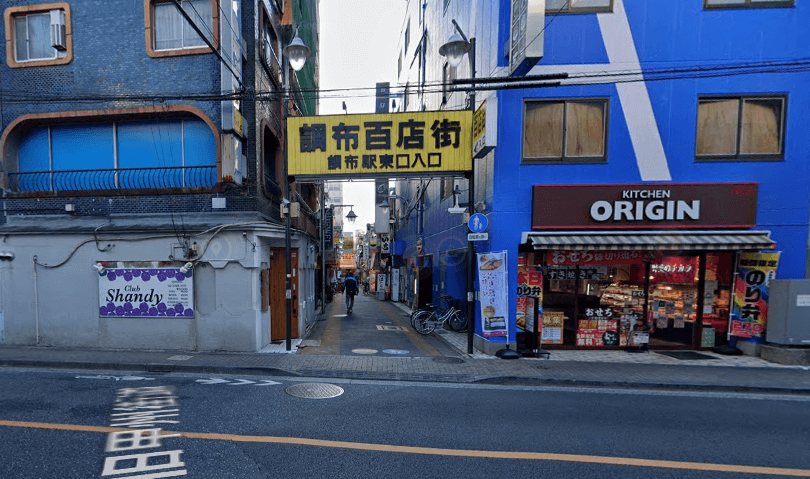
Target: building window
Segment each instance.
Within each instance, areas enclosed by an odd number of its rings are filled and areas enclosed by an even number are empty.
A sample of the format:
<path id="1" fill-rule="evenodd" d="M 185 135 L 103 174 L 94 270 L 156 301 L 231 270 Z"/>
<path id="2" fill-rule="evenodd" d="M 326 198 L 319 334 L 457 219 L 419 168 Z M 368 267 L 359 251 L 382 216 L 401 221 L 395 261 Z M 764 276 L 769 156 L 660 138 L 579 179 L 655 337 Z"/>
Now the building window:
<path id="1" fill-rule="evenodd" d="M 755 160 L 782 159 L 783 153 L 785 114 L 785 97 L 713 97 L 699 99 L 696 141 L 696 159 L 748 159 Z"/>
<path id="2" fill-rule="evenodd" d="M 441 181 L 441 200 L 447 199 L 453 195 L 455 182 L 453 177 L 443 177 Z"/>
<path id="3" fill-rule="evenodd" d="M 211 50 L 205 40 L 197 33 L 192 25 L 181 13 L 173 1 L 157 0 L 145 0 L 148 55 L 154 57 L 210 53 Z M 219 19 L 216 8 L 217 3 L 210 0 L 180 0 L 182 8 L 197 28 L 203 33 L 207 40 L 216 46 L 219 39 Z"/>
<path id="4" fill-rule="evenodd" d="M 613 0 L 546 0 L 546 11 L 550 13 L 582 13 L 605 12 L 612 12 L 613 6 Z"/>
<path id="5" fill-rule="evenodd" d="M 179 11 L 174 3 L 167 2 L 154 4 L 155 24 L 155 50 L 163 50 L 189 48 L 207 45 L 204 41 Z M 212 40 L 212 30 L 211 0 L 182 0 L 181 4 L 183 9 L 203 33 L 210 35 L 207 39 Z"/>
<path id="6" fill-rule="evenodd" d="M 717 8 L 753 8 L 776 7 L 792 7 L 794 4 L 794 0 L 704 0 L 704 8 L 708 9 Z"/>
<path id="7" fill-rule="evenodd" d="M 404 50 L 405 54 L 407 54 L 410 38 L 410 20 L 408 20 L 408 23 L 405 31 L 404 42 Z"/>
<path id="8" fill-rule="evenodd" d="M 451 91 L 452 81 L 457 78 L 457 67 L 452 67 L 449 63 L 445 63 L 443 67 L 442 95 L 442 104 L 446 103 L 449 99 L 452 93 Z"/>
<path id="9" fill-rule="evenodd" d="M 524 119 L 523 162 L 542 161 L 589 162 L 600 162 L 606 160 L 607 99 L 589 99 L 587 100 L 541 101 L 526 101 L 524 109 Z"/>
<path id="10" fill-rule="evenodd" d="M 22 192 L 179 188 L 184 187 L 213 187 L 217 180 L 217 143 L 209 126 L 204 121 L 194 118 L 137 121 L 133 120 L 69 125 L 55 124 L 31 128 L 22 135 L 19 143 L 17 171 L 8 173 L 12 190 Z"/>
<path id="11" fill-rule="evenodd" d="M 44 66 L 69 63 L 72 59 L 72 31 L 70 25 L 70 12 L 68 3 L 50 3 L 5 9 L 5 21 L 7 52 L 7 60 L 11 68 L 21 67 Z"/>

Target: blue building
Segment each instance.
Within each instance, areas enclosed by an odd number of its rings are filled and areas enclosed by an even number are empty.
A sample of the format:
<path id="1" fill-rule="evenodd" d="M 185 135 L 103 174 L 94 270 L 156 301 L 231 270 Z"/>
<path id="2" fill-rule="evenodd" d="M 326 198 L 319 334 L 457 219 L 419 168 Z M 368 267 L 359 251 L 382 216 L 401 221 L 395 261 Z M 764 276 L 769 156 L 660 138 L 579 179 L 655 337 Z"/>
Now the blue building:
<path id="1" fill-rule="evenodd" d="M 483 331 L 480 319 L 476 323 L 476 346 L 491 354 L 506 342 L 534 344 L 525 322 L 537 317 L 544 347 L 597 348 L 627 346 L 633 326 L 650 331 L 650 348 L 701 348 L 727 341 L 733 306 L 735 268 L 746 265 L 752 252 L 780 252 L 777 278 L 792 279 L 807 277 L 810 182 L 806 153 L 810 148 L 801 114 L 810 107 L 807 82 L 808 7 L 799 1 L 697 0 L 674 2 L 634 2 L 619 0 L 522 2 L 449 0 L 423 8 L 411 1 L 403 30 L 400 80 L 409 99 L 401 103 L 408 109 L 468 108 L 467 97 L 452 80 L 471 78 L 466 58 L 455 70 L 437 50 L 452 33 L 454 19 L 468 38 L 476 38 L 476 77 L 506 79 L 503 83 L 478 84 L 475 108 L 485 110 L 488 138 L 480 140 L 493 150 L 475 160 L 475 206 L 490 219 L 489 241 L 477 243 L 478 252 L 506 252 L 508 287 L 507 331 Z M 418 196 L 411 185 L 400 184 L 398 189 L 416 197 L 427 221 L 423 230 L 403 229 L 411 243 L 422 237 L 426 255 L 433 255 L 431 288 L 434 296 L 466 281 L 463 271 L 450 280 L 440 268 L 451 268 L 439 259 L 461 249 L 466 228 L 446 214 L 458 186 L 462 204 L 466 203 L 467 181 L 458 178 L 453 186 L 425 179 Z M 527 44 L 542 45 L 542 56 L 521 59 L 517 51 L 510 52 L 511 7 L 522 3 L 528 7 L 524 20 Z M 762 323 L 748 316 L 734 336 L 762 343 Z M 518 286 L 531 286 L 542 280 L 542 297 L 533 297 Z"/>
<path id="2" fill-rule="evenodd" d="M 299 72 L 283 72 L 282 49 L 296 33 L 317 53 L 317 2 L 260 2 L 73 0 L 57 2 L 10 0 L 2 3 L 4 48 L 0 65 L 0 143 L 3 195 L 0 225 L 6 256 L 0 267 L 0 343 L 92 347 L 256 351 L 285 336 L 284 229 L 280 210 L 284 183 L 282 103 L 287 100 L 291 114 L 315 114 L 317 95 L 301 94 L 317 87 L 317 62 L 312 60 Z M 302 335 L 315 318 L 318 237 L 320 185 L 299 184 L 292 191 L 293 254 L 295 274 L 292 338 Z M 288 76 L 293 98 L 282 97 L 282 79 Z"/>

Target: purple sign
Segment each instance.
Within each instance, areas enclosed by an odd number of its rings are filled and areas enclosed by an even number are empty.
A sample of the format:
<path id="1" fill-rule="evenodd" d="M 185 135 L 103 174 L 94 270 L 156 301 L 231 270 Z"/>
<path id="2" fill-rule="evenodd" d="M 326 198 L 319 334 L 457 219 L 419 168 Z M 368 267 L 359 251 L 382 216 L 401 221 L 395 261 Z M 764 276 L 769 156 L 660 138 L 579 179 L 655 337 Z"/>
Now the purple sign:
<path id="1" fill-rule="evenodd" d="M 117 268 L 106 269 L 99 274 L 99 316 L 116 317 L 194 317 L 193 284 L 192 277 L 193 269 L 183 272 L 178 268 Z"/>

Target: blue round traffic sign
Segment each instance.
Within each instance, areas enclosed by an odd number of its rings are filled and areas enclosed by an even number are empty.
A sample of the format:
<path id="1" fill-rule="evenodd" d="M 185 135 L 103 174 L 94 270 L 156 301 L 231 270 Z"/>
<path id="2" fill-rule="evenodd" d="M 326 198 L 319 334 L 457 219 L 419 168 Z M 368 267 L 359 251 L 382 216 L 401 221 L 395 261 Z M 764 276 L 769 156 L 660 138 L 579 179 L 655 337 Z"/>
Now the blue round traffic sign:
<path id="1" fill-rule="evenodd" d="M 486 216 L 480 213 L 476 213 L 471 216 L 468 222 L 468 228 L 474 233 L 479 233 L 484 232 L 487 228 L 488 224 L 488 220 Z"/>

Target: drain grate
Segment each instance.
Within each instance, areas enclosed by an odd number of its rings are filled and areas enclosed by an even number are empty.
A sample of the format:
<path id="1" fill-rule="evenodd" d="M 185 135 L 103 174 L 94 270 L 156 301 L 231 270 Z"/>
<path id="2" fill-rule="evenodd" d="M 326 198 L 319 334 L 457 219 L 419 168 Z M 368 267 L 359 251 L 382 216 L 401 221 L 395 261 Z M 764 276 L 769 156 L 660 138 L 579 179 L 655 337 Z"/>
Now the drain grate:
<path id="1" fill-rule="evenodd" d="M 293 397 L 316 399 L 333 398 L 342 395 L 344 391 L 341 387 L 332 384 L 322 383 L 301 383 L 286 387 L 285 392 Z"/>
<path id="2" fill-rule="evenodd" d="M 436 362 L 448 364 L 460 364 L 465 362 L 462 358 L 451 357 L 437 356 L 432 358 L 433 361 Z"/>
<path id="3" fill-rule="evenodd" d="M 377 330 L 390 331 L 407 331 L 407 328 L 401 326 L 387 325 L 378 325 L 376 326 Z"/>
<path id="4" fill-rule="evenodd" d="M 659 354 L 674 358 L 680 360 L 711 360 L 718 359 L 716 357 L 692 351 L 657 351 L 657 354 Z"/>

